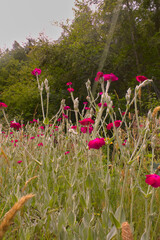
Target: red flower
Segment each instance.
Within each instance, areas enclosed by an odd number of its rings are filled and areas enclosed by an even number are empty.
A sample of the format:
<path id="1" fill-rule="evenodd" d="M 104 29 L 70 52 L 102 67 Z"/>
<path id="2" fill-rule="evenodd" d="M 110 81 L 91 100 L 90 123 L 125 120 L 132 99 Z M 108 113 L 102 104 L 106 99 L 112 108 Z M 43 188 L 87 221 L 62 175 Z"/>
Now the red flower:
<path id="1" fill-rule="evenodd" d="M 146 175 L 146 178 L 145 182 L 149 185 L 150 185 L 155 188 L 160 187 L 160 176 L 156 174 L 149 174 L 151 175 Z"/>
<path id="2" fill-rule="evenodd" d="M 41 73 L 41 69 L 35 68 L 32 72 L 32 74 L 36 76 L 36 75 L 40 75 Z"/>
<path id="3" fill-rule="evenodd" d="M 98 79 L 102 77 L 103 77 L 104 73 L 103 75 L 103 72 L 98 72 L 96 77 L 95 80 L 96 81 L 100 80 Z"/>
<path id="4" fill-rule="evenodd" d="M 105 143 L 104 138 L 96 138 L 96 139 L 89 141 L 88 145 L 90 150 L 91 148 L 95 149 L 98 149 L 102 147 L 104 144 L 105 146 Z"/>
<path id="5" fill-rule="evenodd" d="M 18 123 L 11 121 L 10 127 L 15 129 L 19 130 L 21 127 L 20 123 Z"/>
<path id="6" fill-rule="evenodd" d="M 104 81 L 109 81 L 107 80 L 116 81 L 118 80 L 118 77 L 112 73 L 108 74 L 105 74 L 103 75 L 104 79 Z"/>
<path id="7" fill-rule="evenodd" d="M 117 121 L 114 121 L 115 126 L 117 129 L 120 125 L 122 121 L 120 120 L 116 120 Z M 112 127 L 113 129 L 113 123 L 109 123 L 107 126 L 107 128 L 109 131 Z"/>
<path id="8" fill-rule="evenodd" d="M 68 82 L 66 85 L 68 86 L 72 85 L 72 82 Z"/>
<path id="9" fill-rule="evenodd" d="M 19 164 L 23 162 L 20 160 L 16 162 Z"/>
<path id="10" fill-rule="evenodd" d="M 71 129 L 77 129 L 77 126 L 71 126 Z"/>
<path id="11" fill-rule="evenodd" d="M 75 90 L 73 88 L 69 88 L 67 89 L 69 92 L 73 92 Z"/>
<path id="12" fill-rule="evenodd" d="M 136 76 L 136 79 L 138 82 L 142 82 L 146 80 L 147 79 L 149 79 L 144 76 Z"/>
<path id="13" fill-rule="evenodd" d="M 87 128 L 88 128 L 89 133 L 91 133 L 93 131 L 93 127 L 92 126 L 88 126 L 90 127 L 81 127 L 81 132 L 83 133 L 87 133 Z"/>
<path id="14" fill-rule="evenodd" d="M 86 126 L 92 124 L 94 124 L 94 120 L 90 119 L 92 118 L 87 118 L 85 119 L 84 119 L 80 121 L 79 121 L 81 125 Z"/>
<path id="15" fill-rule="evenodd" d="M 122 116 L 126 115 L 125 114 L 125 112 L 122 112 Z"/>
<path id="16" fill-rule="evenodd" d="M 116 120 L 115 122 L 114 120 L 115 127 L 119 127 L 122 121 L 120 120 Z"/>
<path id="17" fill-rule="evenodd" d="M 8 107 L 5 103 L 1 102 L 0 103 L 0 109 Z"/>
<path id="18" fill-rule="evenodd" d="M 64 106 L 64 110 L 67 110 L 71 108 L 68 106 Z"/>
<path id="19" fill-rule="evenodd" d="M 109 129 L 113 128 L 113 123 L 109 123 L 107 126 L 107 130 L 111 130 Z"/>
<path id="20" fill-rule="evenodd" d="M 66 155 L 70 153 L 70 151 L 66 151 L 65 154 Z"/>
<path id="21" fill-rule="evenodd" d="M 43 143 L 42 142 L 37 145 L 39 146 L 43 146 Z"/>

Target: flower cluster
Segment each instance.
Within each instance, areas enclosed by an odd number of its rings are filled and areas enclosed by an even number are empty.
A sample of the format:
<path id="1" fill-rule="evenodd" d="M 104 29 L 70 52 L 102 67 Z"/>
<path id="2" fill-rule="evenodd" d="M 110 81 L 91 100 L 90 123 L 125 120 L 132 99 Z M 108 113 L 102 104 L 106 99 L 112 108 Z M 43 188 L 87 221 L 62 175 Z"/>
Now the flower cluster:
<path id="1" fill-rule="evenodd" d="M 41 73 L 41 69 L 35 68 L 32 72 L 32 74 L 36 76 L 36 75 L 40 75 Z"/>
<path id="2" fill-rule="evenodd" d="M 95 81 L 99 81 L 99 79 L 103 77 L 104 81 L 109 81 L 107 80 L 116 81 L 118 80 L 118 77 L 112 73 L 108 74 L 104 74 L 103 72 L 98 72 L 96 77 L 95 80 Z"/>
<path id="3" fill-rule="evenodd" d="M 104 144 L 105 146 L 105 142 L 104 138 L 96 138 L 96 139 L 89 141 L 88 145 L 90 150 L 91 148 L 94 149 L 98 149 L 102 147 Z"/>

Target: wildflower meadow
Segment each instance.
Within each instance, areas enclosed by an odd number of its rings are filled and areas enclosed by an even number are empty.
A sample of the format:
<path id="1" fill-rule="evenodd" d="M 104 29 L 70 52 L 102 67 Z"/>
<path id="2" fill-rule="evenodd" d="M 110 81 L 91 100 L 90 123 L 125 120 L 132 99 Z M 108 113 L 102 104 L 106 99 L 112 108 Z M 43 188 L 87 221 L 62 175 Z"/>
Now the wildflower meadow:
<path id="1" fill-rule="evenodd" d="M 125 109 L 116 108 L 117 102 L 112 100 L 110 86 L 116 82 L 120 84 L 119 78 L 112 73 L 108 74 L 98 71 L 95 81 L 98 85 L 100 90 L 93 94 L 90 80 L 86 81 L 87 96 L 81 109 L 79 99 L 75 97 L 74 83 L 65 81 L 67 92 L 73 102 L 70 106 L 66 105 L 66 100 L 62 99 L 59 105 L 59 111 L 53 116 L 49 118 L 50 106 L 50 89 L 48 80 L 41 79 L 41 69 L 36 68 L 32 72 L 33 78 L 37 83 L 41 102 L 42 118 L 26 122 L 23 120 L 17 121 L 16 117 L 10 121 L 6 113 L 8 106 L 1 101 L 0 106 L 3 116 L 0 127 L 0 239 L 10 240 L 14 239 L 27 240 L 48 240 L 53 239 L 58 240 L 133 240 L 156 240 L 160 239 L 160 171 L 159 147 L 160 127 L 160 121 L 158 114 L 160 107 L 158 106 L 152 110 L 148 109 L 148 114 L 142 116 L 140 110 L 143 92 L 153 81 L 144 76 L 134 77 L 137 84 L 134 90 L 130 88 L 124 93 L 126 104 Z"/>

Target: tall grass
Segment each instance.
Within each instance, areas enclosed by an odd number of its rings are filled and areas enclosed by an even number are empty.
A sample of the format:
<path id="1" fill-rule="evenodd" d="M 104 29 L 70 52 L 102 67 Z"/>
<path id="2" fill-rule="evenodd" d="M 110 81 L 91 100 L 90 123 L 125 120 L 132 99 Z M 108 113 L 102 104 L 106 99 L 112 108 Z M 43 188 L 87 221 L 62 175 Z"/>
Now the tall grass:
<path id="1" fill-rule="evenodd" d="M 30 193 L 37 195 L 19 210 L 3 239 L 37 239 L 75 239 L 94 240 L 127 239 L 126 231 L 136 239 L 157 239 L 159 235 L 159 201 L 160 197 L 159 188 L 155 189 L 145 183 L 145 174 L 158 173 L 158 166 L 159 158 L 157 154 L 159 133 L 159 124 L 156 110 L 148 112 L 148 116 L 139 116 L 137 97 L 139 89 L 150 83 L 150 79 L 137 86 L 133 94 L 129 88 L 126 95 L 126 109 L 114 111 L 113 104 L 108 93 L 110 83 L 101 82 L 103 95 L 93 98 L 89 81 L 87 87 L 88 95 L 87 99 L 89 109 L 85 110 L 85 106 L 80 112 L 78 99 L 74 99 L 74 92 L 70 92 L 74 107 L 68 110 L 64 110 L 65 103 L 63 99 L 59 112 L 50 120 L 48 119 L 49 99 L 49 92 L 48 82 L 45 82 L 48 102 L 45 116 L 44 106 L 42 103 L 43 123 L 29 123 L 17 130 L 6 127 L 5 133 L 1 130 L 0 181 L 0 218 L 3 222 L 4 214 L 24 195 Z M 85 118 L 92 118 L 95 122 L 91 134 L 87 128 L 86 133 L 82 133 L 79 121 Z M 105 137 L 105 146 L 98 149 L 89 149 L 88 144 L 90 140 Z M 113 127 L 108 131 L 106 127 L 108 123 L 113 123 Z M 115 125 L 115 120 L 121 120 L 119 128 Z M 75 113 L 76 123 L 72 123 L 71 118 Z M 98 104 L 99 100 L 102 105 L 99 109 Z M 77 124 L 77 129 L 70 128 Z M 107 103 L 107 107 L 103 107 L 103 103 Z M 56 120 L 61 117 L 63 121 Z M 132 107 L 132 116 L 130 112 Z M 43 88 L 40 92 L 41 96 Z"/>

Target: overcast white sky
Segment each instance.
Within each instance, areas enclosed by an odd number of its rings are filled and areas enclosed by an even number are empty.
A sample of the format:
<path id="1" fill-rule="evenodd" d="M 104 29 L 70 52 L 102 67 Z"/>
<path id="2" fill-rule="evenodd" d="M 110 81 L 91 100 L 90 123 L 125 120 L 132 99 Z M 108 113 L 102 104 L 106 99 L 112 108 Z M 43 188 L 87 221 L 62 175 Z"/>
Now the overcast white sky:
<path id="1" fill-rule="evenodd" d="M 4 49 L 5 48 L 11 48 L 14 41 L 15 40 L 21 44 L 26 41 L 26 38 L 29 37 L 37 38 L 40 32 L 44 32 L 47 37 L 52 40 L 57 40 L 60 36 L 62 29 L 58 27 L 53 26 L 51 22 L 57 21 L 59 22 L 64 21 L 68 18 L 73 20 L 74 14 L 72 9 L 74 6 L 74 0 L 0 0 L 0 48 Z"/>

